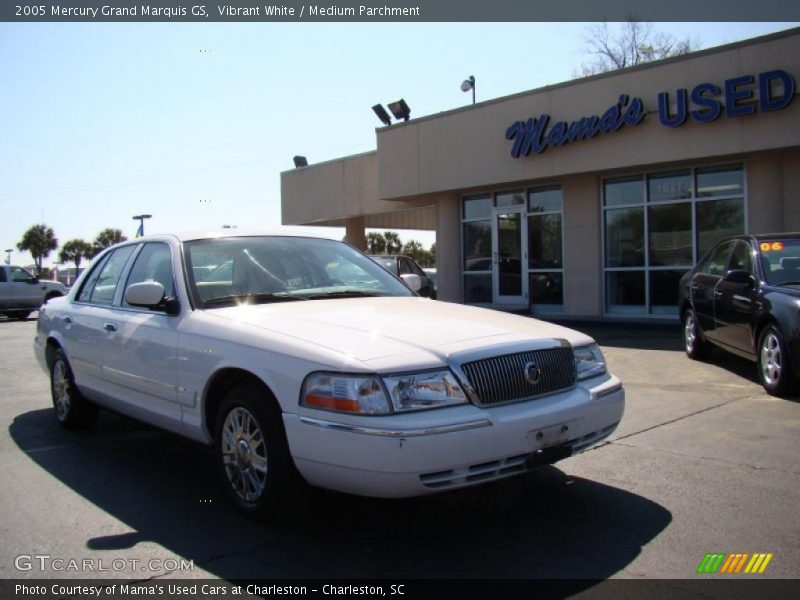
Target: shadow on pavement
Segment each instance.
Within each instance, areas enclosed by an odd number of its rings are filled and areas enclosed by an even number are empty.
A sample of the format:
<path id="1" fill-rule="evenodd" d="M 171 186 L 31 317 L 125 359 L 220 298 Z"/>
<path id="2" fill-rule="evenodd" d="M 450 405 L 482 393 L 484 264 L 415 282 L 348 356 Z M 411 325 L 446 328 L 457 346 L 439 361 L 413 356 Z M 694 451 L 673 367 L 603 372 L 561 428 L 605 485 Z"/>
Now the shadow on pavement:
<path id="1" fill-rule="evenodd" d="M 210 449 L 103 411 L 95 432 L 75 433 L 61 430 L 49 408 L 18 415 L 8 430 L 14 442 L 38 465 L 82 497 L 134 529 L 134 533 L 86 538 L 87 549 L 118 552 L 148 540 L 222 578 L 335 578 L 352 577 L 433 578 L 608 578 L 635 559 L 642 548 L 669 525 L 672 516 L 665 508 L 641 496 L 600 483 L 568 475 L 550 466 L 517 478 L 482 487 L 425 498 L 393 501 L 370 499 L 314 490 L 297 501 L 291 517 L 265 526 L 240 516 L 226 498 L 214 470 Z M 577 582 L 578 590 L 593 584 Z"/>

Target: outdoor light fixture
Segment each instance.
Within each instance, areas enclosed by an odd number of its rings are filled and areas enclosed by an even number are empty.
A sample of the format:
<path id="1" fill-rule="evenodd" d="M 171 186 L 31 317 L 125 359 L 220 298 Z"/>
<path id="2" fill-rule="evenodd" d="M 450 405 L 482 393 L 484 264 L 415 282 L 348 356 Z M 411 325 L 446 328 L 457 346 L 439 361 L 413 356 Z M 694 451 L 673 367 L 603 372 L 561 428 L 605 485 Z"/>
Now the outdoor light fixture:
<path id="1" fill-rule="evenodd" d="M 141 214 L 139 215 L 135 215 L 131 218 L 134 220 L 139 220 L 140 224 L 136 234 L 136 238 L 144 236 L 144 220 L 153 217 L 149 214 Z"/>
<path id="2" fill-rule="evenodd" d="M 377 116 L 383 123 L 383 124 L 387 126 L 391 125 L 391 118 L 384 108 L 381 104 L 377 104 L 372 107 L 372 109 Z"/>
<path id="3" fill-rule="evenodd" d="M 9 265 L 11 264 L 11 255 L 13 251 L 13 249 L 6 249 L 5 251 L 7 254 L 6 260 L 6 264 Z"/>
<path id="4" fill-rule="evenodd" d="M 388 104 L 389 109 L 397 120 L 401 120 L 408 121 L 410 117 L 410 109 L 403 98 L 399 100 Z"/>
<path id="5" fill-rule="evenodd" d="M 308 166 L 308 162 L 306 157 L 304 156 L 297 155 L 293 157 L 293 160 L 295 168 L 306 167 Z"/>
<path id="6" fill-rule="evenodd" d="M 467 92 L 472 90 L 472 99 L 473 105 L 475 102 L 475 83 L 476 83 L 474 75 L 472 75 L 461 83 L 460 88 L 462 92 Z"/>

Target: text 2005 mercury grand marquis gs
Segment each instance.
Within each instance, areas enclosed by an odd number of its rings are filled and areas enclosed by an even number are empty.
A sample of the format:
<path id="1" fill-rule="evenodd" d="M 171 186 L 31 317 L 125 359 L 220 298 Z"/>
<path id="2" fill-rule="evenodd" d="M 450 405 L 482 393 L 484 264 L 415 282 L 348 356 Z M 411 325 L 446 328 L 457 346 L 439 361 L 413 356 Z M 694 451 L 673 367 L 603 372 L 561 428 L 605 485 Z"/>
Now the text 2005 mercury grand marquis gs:
<path id="1" fill-rule="evenodd" d="M 50 301 L 40 311 L 35 342 L 38 359 L 50 376 L 56 417 L 66 427 L 90 424 L 102 406 L 216 447 L 215 457 L 233 501 L 245 512 L 263 514 L 277 509 L 300 476 L 312 485 L 380 498 L 415 496 L 500 479 L 572 455 L 608 436 L 621 420 L 625 395 L 619 380 L 609 373 L 595 340 L 578 332 L 529 318 L 418 297 L 403 282 L 348 245 L 332 240 L 286 234 L 219 236 L 150 236 L 112 247 L 96 258 L 66 297 Z"/>

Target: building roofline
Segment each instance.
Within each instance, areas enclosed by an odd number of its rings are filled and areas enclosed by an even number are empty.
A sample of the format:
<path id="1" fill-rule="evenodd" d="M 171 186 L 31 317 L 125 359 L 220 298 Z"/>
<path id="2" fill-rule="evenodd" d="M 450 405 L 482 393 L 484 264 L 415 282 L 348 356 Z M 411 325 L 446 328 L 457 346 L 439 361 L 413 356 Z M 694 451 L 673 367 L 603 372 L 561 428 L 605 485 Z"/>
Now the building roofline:
<path id="1" fill-rule="evenodd" d="M 377 148 L 376 150 L 372 150 L 327 160 L 315 163 L 311 163 L 304 167 L 297 167 L 280 172 L 281 175 L 290 173 L 299 172 L 305 169 L 341 162 L 353 159 L 377 154 Z"/>
<path id="2" fill-rule="evenodd" d="M 381 132 L 418 123 L 448 116 L 522 97 L 534 95 L 588 82 L 654 68 L 670 64 L 727 51 L 800 34 L 800 26 L 709 48 L 699 50 L 686 54 L 644 63 L 638 65 L 569 80 L 503 96 L 419 117 L 406 122 L 400 122 L 387 126 L 376 128 L 376 132 Z"/>

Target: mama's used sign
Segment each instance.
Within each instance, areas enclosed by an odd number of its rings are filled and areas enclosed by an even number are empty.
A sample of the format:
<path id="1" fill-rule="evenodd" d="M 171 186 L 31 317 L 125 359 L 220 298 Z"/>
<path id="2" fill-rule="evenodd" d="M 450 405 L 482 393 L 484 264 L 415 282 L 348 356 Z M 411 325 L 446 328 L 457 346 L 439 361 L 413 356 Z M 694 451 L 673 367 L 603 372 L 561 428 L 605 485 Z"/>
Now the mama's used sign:
<path id="1" fill-rule="evenodd" d="M 709 83 L 700 83 L 690 90 L 683 88 L 675 90 L 675 103 L 672 107 L 670 92 L 660 92 L 657 96 L 659 122 L 662 126 L 679 127 L 689 119 L 702 123 L 712 122 L 724 114 L 728 117 L 736 117 L 782 109 L 790 104 L 795 95 L 795 82 L 791 75 L 782 70 L 772 70 L 756 75 L 746 75 L 726 80 L 722 87 Z M 558 121 L 550 125 L 551 115 L 543 114 L 525 121 L 516 121 L 506 129 L 505 138 L 512 141 L 511 155 L 516 158 L 534 153 L 539 154 L 550 148 L 618 131 L 625 127 L 634 127 L 643 121 L 647 115 L 642 98 L 630 98 L 623 93 L 616 103 L 599 115 L 584 116 L 572 122 Z M 758 91 L 757 103 L 755 96 L 756 84 Z"/>

